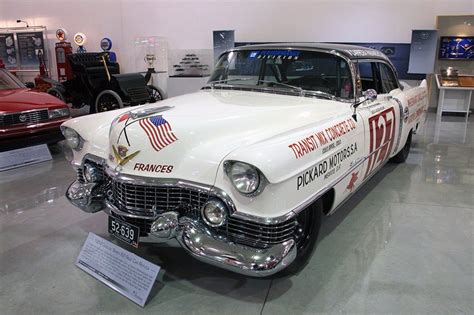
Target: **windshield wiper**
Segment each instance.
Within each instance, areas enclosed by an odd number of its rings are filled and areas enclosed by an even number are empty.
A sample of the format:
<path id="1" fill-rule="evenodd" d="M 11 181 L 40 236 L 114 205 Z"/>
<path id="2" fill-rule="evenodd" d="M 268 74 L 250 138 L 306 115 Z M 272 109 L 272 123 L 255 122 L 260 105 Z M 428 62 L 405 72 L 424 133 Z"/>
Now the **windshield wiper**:
<path id="1" fill-rule="evenodd" d="M 230 79 L 224 79 L 210 82 L 210 83 L 206 85 L 209 86 L 213 89 L 216 84 L 223 84 L 234 81 L 243 81 L 254 80 L 254 78 L 232 78 Z"/>
<path id="2" fill-rule="evenodd" d="M 311 95 L 313 96 L 326 98 L 332 100 L 336 98 L 334 95 L 329 93 L 317 90 L 306 90 L 300 87 L 284 83 L 274 81 L 262 80 L 258 80 L 258 82 L 269 83 L 278 85 L 291 88 L 299 92 L 301 96 Z"/>
<path id="3" fill-rule="evenodd" d="M 258 80 L 257 85 L 261 82 L 263 83 L 267 83 L 274 84 L 290 88 L 297 91 L 303 96 L 304 96 L 304 91 L 301 87 L 295 86 L 288 84 L 275 81 L 263 80 Z"/>
<path id="4" fill-rule="evenodd" d="M 300 87 L 288 84 L 275 81 L 263 80 L 258 80 L 257 85 L 260 83 L 268 83 L 278 85 L 289 88 L 298 92 L 300 96 L 304 96 L 309 95 L 317 97 L 320 97 L 332 100 L 337 99 L 334 95 L 329 93 L 317 90 L 306 90 Z M 206 85 L 211 87 L 212 90 L 216 84 L 223 84 L 234 81 L 243 81 L 254 80 L 254 78 L 233 78 L 231 79 L 224 79 L 216 81 L 213 81 Z"/>
<path id="5" fill-rule="evenodd" d="M 303 95 L 311 95 L 313 96 L 326 98 L 332 100 L 336 99 L 336 96 L 332 94 L 325 92 L 317 90 L 303 90 Z"/>

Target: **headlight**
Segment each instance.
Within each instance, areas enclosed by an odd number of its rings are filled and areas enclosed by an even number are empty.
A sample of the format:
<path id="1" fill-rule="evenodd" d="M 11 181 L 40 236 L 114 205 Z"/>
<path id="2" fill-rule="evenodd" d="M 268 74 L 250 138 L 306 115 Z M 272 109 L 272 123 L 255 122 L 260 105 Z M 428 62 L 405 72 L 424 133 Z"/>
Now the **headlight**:
<path id="1" fill-rule="evenodd" d="M 86 181 L 90 183 L 96 183 L 101 181 L 102 179 L 102 174 L 99 168 L 95 165 L 91 163 L 86 162 L 84 165 L 83 174 Z"/>
<path id="2" fill-rule="evenodd" d="M 62 132 L 69 147 L 77 151 L 81 150 L 83 145 L 84 141 L 80 135 L 74 130 L 70 128 L 66 127 L 61 127 Z"/>
<path id="3" fill-rule="evenodd" d="M 48 110 L 49 118 L 51 119 L 68 116 L 70 115 L 69 109 L 67 108 L 59 108 L 61 109 L 56 109 Z"/>
<path id="4" fill-rule="evenodd" d="M 258 189 L 260 185 L 260 175 L 257 169 L 251 165 L 245 163 L 239 162 L 235 162 L 228 168 L 227 173 L 232 183 L 236 189 L 240 192 L 244 194 L 250 194 L 255 193 Z"/>
<path id="5" fill-rule="evenodd" d="M 228 213 L 227 208 L 223 202 L 218 200 L 212 199 L 204 204 L 201 212 L 203 220 L 209 225 L 213 227 L 218 227 L 224 225 L 227 219 Z"/>

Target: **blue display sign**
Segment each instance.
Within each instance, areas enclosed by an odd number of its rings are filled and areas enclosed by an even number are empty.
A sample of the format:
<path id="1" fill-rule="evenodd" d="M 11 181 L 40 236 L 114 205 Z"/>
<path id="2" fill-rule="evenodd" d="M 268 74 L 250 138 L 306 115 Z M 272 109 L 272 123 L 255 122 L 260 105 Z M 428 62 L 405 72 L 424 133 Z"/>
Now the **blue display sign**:
<path id="1" fill-rule="evenodd" d="M 298 59 L 300 55 L 300 51 L 296 50 L 260 50 L 256 51 L 251 51 L 249 55 L 249 58 L 265 59 L 273 59 L 277 58 L 284 59 Z"/>
<path id="2" fill-rule="evenodd" d="M 474 37 L 441 37 L 440 47 L 439 52 L 439 59 L 456 59 L 460 60 L 465 59 L 474 59 Z"/>

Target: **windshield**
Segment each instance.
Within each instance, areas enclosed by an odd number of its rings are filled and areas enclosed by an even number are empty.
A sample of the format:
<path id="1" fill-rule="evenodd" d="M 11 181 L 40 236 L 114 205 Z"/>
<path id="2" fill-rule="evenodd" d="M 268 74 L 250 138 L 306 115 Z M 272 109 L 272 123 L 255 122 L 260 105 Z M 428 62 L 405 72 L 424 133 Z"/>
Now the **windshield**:
<path id="1" fill-rule="evenodd" d="M 240 86 L 244 87 L 285 89 L 301 94 L 312 96 L 333 97 L 349 99 L 353 97 L 352 76 L 347 62 L 340 57 L 331 54 L 311 51 L 289 50 L 245 50 L 229 52 L 221 56 L 209 81 L 210 86 L 223 85 Z"/>
<path id="2" fill-rule="evenodd" d="M 15 89 L 21 88 L 25 88 L 25 86 L 14 76 L 5 69 L 0 69 L 0 90 Z"/>

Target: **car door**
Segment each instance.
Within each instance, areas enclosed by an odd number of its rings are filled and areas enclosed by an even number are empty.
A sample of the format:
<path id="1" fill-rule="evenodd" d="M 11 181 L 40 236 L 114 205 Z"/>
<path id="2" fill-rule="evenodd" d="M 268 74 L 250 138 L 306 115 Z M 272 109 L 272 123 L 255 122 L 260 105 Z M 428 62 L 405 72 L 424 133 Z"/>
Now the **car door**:
<path id="1" fill-rule="evenodd" d="M 382 75 L 381 70 L 385 71 L 386 64 L 377 60 L 360 60 L 357 64 L 359 80 L 363 91 L 370 89 L 374 89 L 377 93 L 377 100 L 365 102 L 357 108 L 357 117 L 363 121 L 365 133 L 365 160 L 361 167 L 361 174 L 362 182 L 366 180 L 378 170 L 392 155 L 398 144 L 401 133 L 401 114 L 399 102 L 391 95 L 399 90 L 398 82 L 386 81 L 386 73 Z"/>

